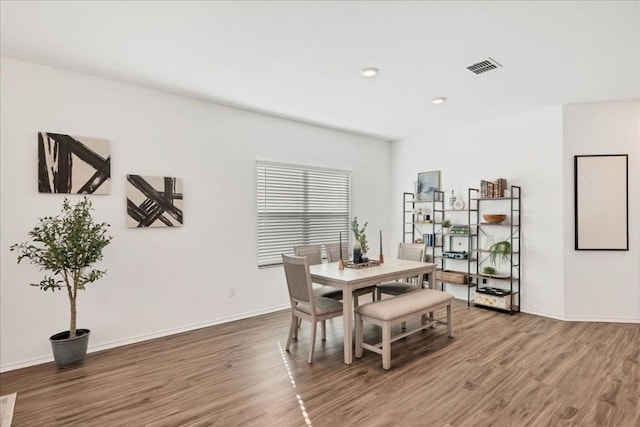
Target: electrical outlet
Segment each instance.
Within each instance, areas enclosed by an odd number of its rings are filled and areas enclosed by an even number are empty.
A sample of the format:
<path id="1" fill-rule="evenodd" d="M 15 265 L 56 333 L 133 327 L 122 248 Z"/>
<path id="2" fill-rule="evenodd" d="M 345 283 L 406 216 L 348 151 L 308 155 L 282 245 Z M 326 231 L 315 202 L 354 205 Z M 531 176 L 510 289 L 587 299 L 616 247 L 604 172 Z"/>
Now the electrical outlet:
<path id="1" fill-rule="evenodd" d="M 234 297 L 235 295 L 235 288 L 233 287 L 232 286 L 229 290 L 229 297 Z"/>

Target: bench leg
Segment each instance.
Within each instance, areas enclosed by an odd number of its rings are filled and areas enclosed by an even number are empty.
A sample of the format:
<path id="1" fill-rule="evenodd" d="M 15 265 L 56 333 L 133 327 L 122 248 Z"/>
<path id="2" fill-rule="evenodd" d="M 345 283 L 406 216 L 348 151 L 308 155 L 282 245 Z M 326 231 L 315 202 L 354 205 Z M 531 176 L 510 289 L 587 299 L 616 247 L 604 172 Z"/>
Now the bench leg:
<path id="1" fill-rule="evenodd" d="M 358 313 L 356 313 L 356 319 L 355 321 L 356 325 L 356 329 L 355 358 L 362 358 L 363 349 L 362 345 L 363 341 L 363 321 L 361 315 Z"/>
<path id="2" fill-rule="evenodd" d="M 431 322 L 430 326 L 433 330 L 436 326 L 436 322 L 434 322 L 434 312 L 430 312 L 427 314 L 423 314 L 421 317 L 421 325 L 423 326 L 427 325 L 428 322 Z"/>
<path id="3" fill-rule="evenodd" d="M 387 370 L 390 369 L 391 363 L 391 326 L 389 322 L 385 322 L 382 328 L 382 361 L 383 369 Z"/>
<path id="4" fill-rule="evenodd" d="M 322 341 L 326 341 L 326 320 L 323 320 L 321 324 L 321 327 Z"/>
<path id="5" fill-rule="evenodd" d="M 448 335 L 449 337 L 453 337 L 452 318 L 452 306 L 450 302 L 448 306 L 447 304 L 447 329 Z"/>

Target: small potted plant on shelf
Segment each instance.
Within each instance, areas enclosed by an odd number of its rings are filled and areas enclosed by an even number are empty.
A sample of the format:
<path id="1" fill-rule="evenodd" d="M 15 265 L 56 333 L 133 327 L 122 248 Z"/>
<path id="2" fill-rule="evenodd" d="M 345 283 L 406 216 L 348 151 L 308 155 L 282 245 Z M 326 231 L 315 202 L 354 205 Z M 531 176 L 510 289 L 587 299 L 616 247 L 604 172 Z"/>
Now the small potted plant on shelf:
<path id="1" fill-rule="evenodd" d="M 444 219 L 442 223 L 443 233 L 444 234 L 449 234 L 451 226 L 452 226 L 452 221 L 449 219 Z"/>
<path id="2" fill-rule="evenodd" d="M 509 258 L 511 254 L 511 243 L 506 240 L 497 242 L 490 246 L 489 250 L 490 252 L 490 261 L 492 265 L 496 265 L 496 261 L 500 265 L 504 264 L 509 262 Z"/>
<path id="3" fill-rule="evenodd" d="M 77 329 L 76 324 L 78 291 L 106 274 L 106 270 L 93 269 L 92 266 L 103 258 L 103 250 L 113 238 L 107 234 L 109 225 L 105 223 L 95 223 L 91 217 L 92 203 L 86 197 L 73 206 L 65 197 L 60 215 L 40 218 L 38 224 L 28 233 L 29 241 L 12 245 L 10 250 L 18 253 L 18 263 L 25 259 L 49 273 L 39 283 L 31 284 L 45 291 L 67 290 L 70 313 L 70 330 L 55 334 L 50 337 L 54 358 L 59 367 L 68 367 L 81 363 L 86 355 L 90 330 L 86 329 Z"/>
<path id="4" fill-rule="evenodd" d="M 356 215 L 351 222 L 351 229 L 354 235 L 355 240 L 353 248 L 354 248 L 354 256 L 353 263 L 359 263 L 368 261 L 367 253 L 369 248 L 365 231 L 368 224 L 366 221 L 362 227 L 359 226 L 358 219 Z"/>
<path id="5" fill-rule="evenodd" d="M 496 273 L 496 269 L 494 267 L 490 266 L 485 266 L 483 269 L 483 273 L 490 276 L 495 274 Z"/>

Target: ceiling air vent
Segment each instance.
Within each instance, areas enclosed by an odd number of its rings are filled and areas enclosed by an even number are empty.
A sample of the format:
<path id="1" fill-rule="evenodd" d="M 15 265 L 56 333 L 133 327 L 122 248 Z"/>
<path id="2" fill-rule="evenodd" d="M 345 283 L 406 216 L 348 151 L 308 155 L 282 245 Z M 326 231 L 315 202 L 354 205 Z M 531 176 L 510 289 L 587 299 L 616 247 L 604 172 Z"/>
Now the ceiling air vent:
<path id="1" fill-rule="evenodd" d="M 485 60 L 478 62 L 467 67 L 466 68 L 472 72 L 477 75 L 502 67 L 503 66 L 493 59 L 489 57 Z"/>

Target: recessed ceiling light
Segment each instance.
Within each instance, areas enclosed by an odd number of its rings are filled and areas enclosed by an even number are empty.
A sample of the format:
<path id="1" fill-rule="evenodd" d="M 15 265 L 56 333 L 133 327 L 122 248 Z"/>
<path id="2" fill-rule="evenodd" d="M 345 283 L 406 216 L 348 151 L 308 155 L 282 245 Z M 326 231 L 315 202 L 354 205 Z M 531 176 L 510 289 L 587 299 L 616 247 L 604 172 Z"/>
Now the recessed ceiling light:
<path id="1" fill-rule="evenodd" d="M 445 97 L 437 97 L 432 100 L 432 104 L 437 104 L 435 105 L 442 104 L 448 99 Z"/>
<path id="2" fill-rule="evenodd" d="M 379 71 L 379 69 L 374 67 L 366 67 L 368 68 L 364 68 L 361 73 L 365 77 L 372 77 L 376 75 Z"/>

